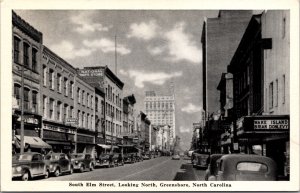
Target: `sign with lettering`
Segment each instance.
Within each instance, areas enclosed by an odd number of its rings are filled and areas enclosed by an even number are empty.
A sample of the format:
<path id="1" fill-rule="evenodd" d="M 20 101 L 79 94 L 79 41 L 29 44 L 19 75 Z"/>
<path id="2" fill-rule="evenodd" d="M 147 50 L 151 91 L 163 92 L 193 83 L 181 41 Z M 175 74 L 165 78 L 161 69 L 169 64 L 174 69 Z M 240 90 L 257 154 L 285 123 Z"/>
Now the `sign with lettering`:
<path id="1" fill-rule="evenodd" d="M 77 124 L 78 123 L 78 119 L 74 118 L 69 118 L 65 120 L 66 123 L 73 124 Z"/>
<path id="2" fill-rule="evenodd" d="M 93 77 L 103 76 L 104 72 L 103 74 L 103 69 L 99 69 L 101 68 L 97 69 L 83 69 L 79 70 L 79 75 L 82 76 L 90 76 L 88 77 L 95 76 Z"/>
<path id="3" fill-rule="evenodd" d="M 35 125 L 39 125 L 39 119 L 36 118 L 32 115 L 24 115 L 24 123 L 35 124 Z M 20 116 L 17 120 L 17 121 L 21 121 L 21 117 Z"/>
<path id="4" fill-rule="evenodd" d="M 254 120 L 254 128 L 255 130 L 266 129 L 289 129 L 289 120 L 287 119 L 280 119 L 276 120 Z"/>

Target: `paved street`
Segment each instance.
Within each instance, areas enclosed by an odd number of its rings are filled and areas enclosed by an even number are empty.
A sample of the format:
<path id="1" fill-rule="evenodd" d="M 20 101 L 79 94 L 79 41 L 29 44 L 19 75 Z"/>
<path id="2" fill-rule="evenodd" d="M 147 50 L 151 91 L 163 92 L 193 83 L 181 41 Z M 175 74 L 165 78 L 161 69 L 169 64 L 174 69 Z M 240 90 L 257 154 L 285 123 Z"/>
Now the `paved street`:
<path id="1" fill-rule="evenodd" d="M 89 172 L 79 173 L 74 173 L 71 175 L 66 174 L 62 176 L 56 177 L 51 177 L 47 179 L 43 179 L 41 180 L 54 181 L 74 181 L 78 180 L 83 181 L 155 181 L 173 181 L 171 180 L 180 181 L 193 181 L 204 180 L 204 170 L 200 170 L 193 168 L 191 164 L 189 159 L 173 160 L 169 157 L 160 157 L 149 160 L 132 164 L 126 164 L 123 166 L 112 168 L 98 168 L 93 171 Z"/>

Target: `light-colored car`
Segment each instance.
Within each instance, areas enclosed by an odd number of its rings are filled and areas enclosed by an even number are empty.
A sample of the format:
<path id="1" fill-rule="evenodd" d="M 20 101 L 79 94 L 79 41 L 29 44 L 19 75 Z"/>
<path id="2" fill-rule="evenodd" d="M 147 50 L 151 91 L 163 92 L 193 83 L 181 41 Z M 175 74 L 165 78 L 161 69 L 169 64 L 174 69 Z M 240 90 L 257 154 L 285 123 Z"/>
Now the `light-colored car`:
<path id="1" fill-rule="evenodd" d="M 216 176 L 210 176 L 207 180 L 212 181 L 216 180 L 219 181 L 273 181 L 277 180 L 277 173 L 276 175 L 277 167 L 275 161 L 268 157 L 256 155 L 242 154 L 229 154 L 221 157 L 218 161 L 218 171 Z"/>
<path id="2" fill-rule="evenodd" d="M 71 164 L 71 160 L 68 158 L 66 154 L 62 153 L 50 153 L 45 156 L 45 162 L 49 165 L 50 173 L 56 177 L 57 177 L 63 173 L 67 173 L 72 174 L 73 172 L 73 165 Z"/>
<path id="3" fill-rule="evenodd" d="M 26 153 L 14 155 L 12 161 L 12 178 L 19 178 L 24 181 L 28 181 L 30 179 L 34 177 L 41 176 L 45 176 L 43 177 L 48 178 L 50 172 L 49 169 L 49 165 L 47 165 L 44 161 L 43 157 L 40 153 L 30 152 L 26 152 Z"/>
<path id="4" fill-rule="evenodd" d="M 172 157 L 172 160 L 180 160 L 180 156 L 178 154 L 174 154 Z"/>

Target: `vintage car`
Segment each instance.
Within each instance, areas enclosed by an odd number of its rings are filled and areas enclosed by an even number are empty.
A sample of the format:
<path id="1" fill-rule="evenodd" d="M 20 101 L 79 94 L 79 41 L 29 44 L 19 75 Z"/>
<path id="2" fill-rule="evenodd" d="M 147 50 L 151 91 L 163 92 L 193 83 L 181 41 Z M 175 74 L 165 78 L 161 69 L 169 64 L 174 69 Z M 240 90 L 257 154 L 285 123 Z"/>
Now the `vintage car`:
<path id="1" fill-rule="evenodd" d="M 195 158 L 193 163 L 193 167 L 195 167 L 201 169 L 206 169 L 208 165 L 209 154 L 207 153 L 195 153 Z"/>
<path id="2" fill-rule="evenodd" d="M 71 154 L 71 162 L 73 166 L 74 170 L 79 170 L 79 172 L 87 171 L 91 171 L 94 170 L 95 164 L 95 159 L 91 157 L 93 156 L 90 154 L 81 153 L 77 153 L 75 154 Z"/>
<path id="3" fill-rule="evenodd" d="M 180 155 L 179 154 L 175 154 L 172 156 L 172 160 L 180 160 Z"/>
<path id="4" fill-rule="evenodd" d="M 135 163 L 137 161 L 136 158 L 135 153 L 126 153 L 128 154 L 124 154 L 124 163 Z"/>
<path id="5" fill-rule="evenodd" d="M 211 176 L 207 179 L 210 181 L 216 180 L 219 181 L 273 181 L 277 180 L 277 176 L 276 171 L 277 169 L 275 161 L 268 157 L 256 155 L 242 154 L 229 154 L 221 157 L 218 161 L 218 172 L 216 176 Z"/>
<path id="6" fill-rule="evenodd" d="M 44 176 L 44 178 L 48 178 L 50 172 L 49 169 L 49 165 L 47 165 L 44 161 L 43 157 L 40 153 L 30 152 L 26 152 L 26 153 L 14 155 L 12 161 L 12 178 L 19 178 L 24 181 L 28 181 L 30 179 L 34 177 L 40 176 Z"/>
<path id="7" fill-rule="evenodd" d="M 72 174 L 73 172 L 73 165 L 71 164 L 71 160 L 68 158 L 66 154 L 62 153 L 50 153 L 45 156 L 45 162 L 49 165 L 50 173 L 56 177 L 57 177 L 63 173 L 67 173 Z"/>
<path id="8" fill-rule="evenodd" d="M 147 160 L 151 159 L 151 154 L 148 152 L 144 153 L 142 153 L 142 156 L 143 160 Z"/>
<path id="9" fill-rule="evenodd" d="M 216 176 L 218 171 L 218 167 L 217 162 L 224 154 L 211 154 L 209 158 L 209 162 L 208 167 L 205 173 L 205 180 L 207 181 L 210 176 Z"/>
<path id="10" fill-rule="evenodd" d="M 101 167 L 103 166 L 108 167 L 112 167 L 113 165 L 112 158 L 111 160 L 112 156 L 108 153 L 102 153 L 97 159 L 96 157 L 96 161 L 95 166 L 99 166 Z"/>

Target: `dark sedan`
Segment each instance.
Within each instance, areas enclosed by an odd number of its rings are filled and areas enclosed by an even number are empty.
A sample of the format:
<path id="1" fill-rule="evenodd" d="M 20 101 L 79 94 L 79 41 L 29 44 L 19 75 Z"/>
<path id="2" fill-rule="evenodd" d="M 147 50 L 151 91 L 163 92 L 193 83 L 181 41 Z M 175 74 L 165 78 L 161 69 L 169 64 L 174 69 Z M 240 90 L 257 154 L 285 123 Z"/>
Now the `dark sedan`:
<path id="1" fill-rule="evenodd" d="M 77 153 L 78 154 L 73 154 L 71 155 L 71 159 L 74 169 L 75 170 L 79 170 L 79 172 L 90 171 L 94 170 L 95 164 L 95 160 L 96 159 L 92 158 L 91 154 Z"/>
<path id="2" fill-rule="evenodd" d="M 63 173 L 67 172 L 68 173 L 72 174 L 73 172 L 73 165 L 71 164 L 71 160 L 69 160 L 66 154 L 62 153 L 50 153 L 52 154 L 47 154 L 45 157 L 45 162 L 49 165 L 50 173 L 56 177 L 57 177 Z"/>

